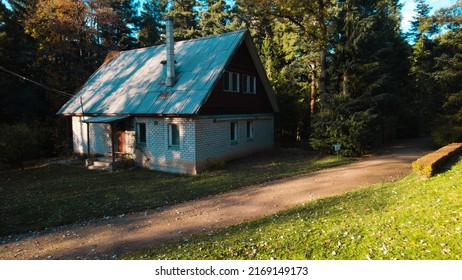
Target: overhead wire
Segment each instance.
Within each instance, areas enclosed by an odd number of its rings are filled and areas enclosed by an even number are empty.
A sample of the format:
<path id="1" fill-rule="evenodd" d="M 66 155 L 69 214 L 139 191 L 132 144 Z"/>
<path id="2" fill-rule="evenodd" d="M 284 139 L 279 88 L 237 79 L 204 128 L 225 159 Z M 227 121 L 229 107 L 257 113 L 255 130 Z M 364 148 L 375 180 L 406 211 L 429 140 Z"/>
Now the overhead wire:
<path id="1" fill-rule="evenodd" d="M 28 78 L 21 75 L 2 66 L 0 66 L 0 70 L 1 70 L 12 75 L 20 78 L 24 80 L 34 84 L 40 87 L 45 89 L 45 90 L 53 92 L 69 98 L 75 97 L 74 96 L 74 95 L 55 89 L 41 83 L 40 83 Z"/>

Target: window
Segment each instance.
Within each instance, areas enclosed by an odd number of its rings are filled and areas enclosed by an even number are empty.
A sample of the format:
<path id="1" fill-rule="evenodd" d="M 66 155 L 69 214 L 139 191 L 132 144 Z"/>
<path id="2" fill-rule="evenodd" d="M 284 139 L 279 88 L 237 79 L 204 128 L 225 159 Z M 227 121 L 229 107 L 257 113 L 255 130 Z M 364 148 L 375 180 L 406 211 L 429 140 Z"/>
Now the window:
<path id="1" fill-rule="evenodd" d="M 137 123 L 136 126 L 137 144 L 142 145 L 146 145 L 146 124 L 144 123 Z"/>
<path id="2" fill-rule="evenodd" d="M 237 143 L 238 137 L 238 123 L 236 122 L 231 122 L 230 125 L 230 141 L 233 143 Z"/>
<path id="3" fill-rule="evenodd" d="M 168 141 L 169 147 L 179 147 L 180 145 L 180 137 L 179 126 L 176 124 L 169 124 L 168 127 Z"/>
<path id="4" fill-rule="evenodd" d="M 254 76 L 247 75 L 243 75 L 243 92 L 246 93 L 250 93 L 255 94 L 256 92 L 256 77 Z"/>
<path id="5" fill-rule="evenodd" d="M 253 138 L 253 121 L 247 121 L 246 131 L 246 135 L 248 140 L 252 140 Z"/>
<path id="6" fill-rule="evenodd" d="M 224 75 L 223 79 L 224 87 L 224 91 L 231 92 L 238 92 L 240 91 L 239 84 L 239 75 L 238 73 L 230 72 L 225 72 Z"/>

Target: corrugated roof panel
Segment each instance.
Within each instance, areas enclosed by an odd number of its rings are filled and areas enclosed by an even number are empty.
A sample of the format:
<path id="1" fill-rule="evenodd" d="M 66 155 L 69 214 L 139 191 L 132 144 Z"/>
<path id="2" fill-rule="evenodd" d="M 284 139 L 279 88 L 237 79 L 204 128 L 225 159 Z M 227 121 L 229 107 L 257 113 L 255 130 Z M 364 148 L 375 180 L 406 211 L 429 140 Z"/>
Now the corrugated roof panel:
<path id="1" fill-rule="evenodd" d="M 66 114 L 77 114 L 81 113 L 80 98 L 82 96 L 85 113 L 96 114 L 195 114 L 205 101 L 215 82 L 223 70 L 237 46 L 243 39 L 246 31 L 238 31 L 217 36 L 194 40 L 184 41 L 175 43 L 175 58 L 178 72 L 177 81 L 173 87 L 167 88 L 164 84 L 164 67 L 160 62 L 166 59 L 165 47 L 161 46 L 122 52 L 111 61 L 104 65 L 93 74 L 77 95 L 64 105 L 60 112 Z"/>
<path id="2" fill-rule="evenodd" d="M 145 105 L 147 109 L 142 111 L 140 109 L 139 113 L 142 114 L 163 114 L 164 111 L 169 102 L 170 96 L 172 92 L 170 91 L 159 91 L 151 93 L 150 93 L 154 97 L 149 99 L 149 102 L 144 102 L 147 104 L 143 104 L 143 108 Z M 151 105 L 149 106 L 146 105 Z"/>
<path id="3" fill-rule="evenodd" d="M 138 67 L 140 62 L 136 52 L 123 52 L 110 63 L 113 67 L 108 67 L 109 65 L 100 69 L 101 75 L 97 78 L 100 83 L 98 86 L 93 88 L 90 93 L 95 91 L 98 95 L 85 95 L 83 98 L 87 108 L 90 113 L 119 113 L 121 108 L 122 107 L 113 108 L 115 100 L 120 101 L 121 99 L 126 100 L 128 97 L 123 94 L 120 94 L 120 87 L 133 75 L 138 71 Z"/>
<path id="4" fill-rule="evenodd" d="M 195 114 L 201 104 L 197 101 L 204 99 L 209 91 L 203 90 L 191 90 L 189 91 L 177 91 L 173 94 L 172 94 L 168 104 L 163 111 L 163 114 Z"/>

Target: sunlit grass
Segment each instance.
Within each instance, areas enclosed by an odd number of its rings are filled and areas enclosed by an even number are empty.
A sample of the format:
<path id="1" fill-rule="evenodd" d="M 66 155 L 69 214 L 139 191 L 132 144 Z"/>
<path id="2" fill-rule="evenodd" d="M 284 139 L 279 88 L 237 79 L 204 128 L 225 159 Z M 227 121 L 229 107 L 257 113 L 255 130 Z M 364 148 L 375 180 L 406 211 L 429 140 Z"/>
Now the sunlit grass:
<path id="1" fill-rule="evenodd" d="M 193 177 L 156 172 L 142 169 L 124 170 L 113 172 L 90 171 L 81 167 L 49 165 L 22 171 L 0 172 L 0 236 L 42 229 L 107 216 L 112 216 L 170 205 L 250 185 L 257 184 L 290 176 L 302 174 L 329 167 L 351 162 L 353 159 L 334 157 L 319 157 L 312 153 L 297 149 L 277 149 L 272 151 L 227 164 L 224 170 L 209 171 Z"/>
<path id="2" fill-rule="evenodd" d="M 147 259 L 369 259 L 462 259 L 462 161 L 459 161 L 450 171 L 422 181 L 417 175 L 412 174 L 398 182 L 375 185 L 361 190 L 342 195 L 308 203 L 304 206 L 251 222 L 228 228 L 210 235 L 185 239 L 148 251 L 126 256 L 124 258 Z"/>

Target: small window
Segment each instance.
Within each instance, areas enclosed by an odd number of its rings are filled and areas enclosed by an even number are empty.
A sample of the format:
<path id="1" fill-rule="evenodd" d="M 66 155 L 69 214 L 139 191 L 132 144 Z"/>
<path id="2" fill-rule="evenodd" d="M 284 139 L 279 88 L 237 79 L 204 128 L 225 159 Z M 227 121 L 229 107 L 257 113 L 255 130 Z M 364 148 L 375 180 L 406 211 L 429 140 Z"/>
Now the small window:
<path id="1" fill-rule="evenodd" d="M 238 138 L 238 123 L 236 122 L 231 122 L 230 125 L 230 141 L 233 142 L 237 142 Z"/>
<path id="2" fill-rule="evenodd" d="M 253 121 L 247 121 L 246 131 L 246 135 L 248 140 L 252 140 L 253 138 Z"/>
<path id="3" fill-rule="evenodd" d="M 243 92 L 246 93 L 255 94 L 256 92 L 256 77 L 254 76 L 247 75 L 243 75 Z"/>
<path id="4" fill-rule="evenodd" d="M 240 90 L 239 83 L 240 85 L 239 79 L 239 75 L 238 73 L 230 72 L 225 72 L 224 75 L 223 79 L 224 87 L 224 91 L 229 92 L 239 92 Z"/>
<path id="5" fill-rule="evenodd" d="M 169 124 L 168 129 L 168 136 L 169 146 L 172 147 L 179 147 L 180 145 L 180 137 L 179 126 L 176 124 Z"/>
<path id="6" fill-rule="evenodd" d="M 144 123 L 137 123 L 136 126 L 137 144 L 142 145 L 146 145 L 146 124 Z"/>

